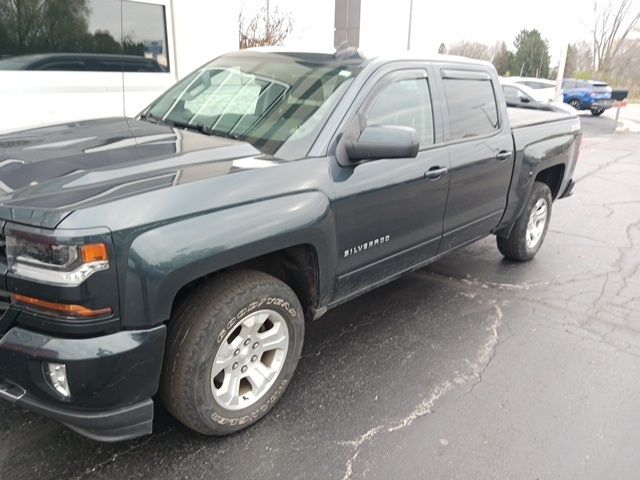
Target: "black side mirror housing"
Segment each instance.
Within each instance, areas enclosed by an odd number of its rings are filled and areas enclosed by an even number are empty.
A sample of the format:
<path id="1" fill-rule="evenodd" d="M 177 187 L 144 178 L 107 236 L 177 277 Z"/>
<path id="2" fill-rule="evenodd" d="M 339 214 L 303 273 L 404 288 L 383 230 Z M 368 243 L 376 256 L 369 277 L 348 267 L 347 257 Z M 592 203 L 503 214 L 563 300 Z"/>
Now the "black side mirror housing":
<path id="1" fill-rule="evenodd" d="M 376 125 L 365 127 L 359 138 L 347 141 L 345 146 L 350 161 L 355 162 L 363 160 L 370 160 L 390 158 L 412 158 L 416 157 L 419 150 L 419 140 L 416 129 L 410 127 L 391 125 Z"/>
<path id="2" fill-rule="evenodd" d="M 530 103 L 530 98 L 526 96 L 525 97 L 524 95 L 520 97 L 520 101 L 523 103 Z"/>

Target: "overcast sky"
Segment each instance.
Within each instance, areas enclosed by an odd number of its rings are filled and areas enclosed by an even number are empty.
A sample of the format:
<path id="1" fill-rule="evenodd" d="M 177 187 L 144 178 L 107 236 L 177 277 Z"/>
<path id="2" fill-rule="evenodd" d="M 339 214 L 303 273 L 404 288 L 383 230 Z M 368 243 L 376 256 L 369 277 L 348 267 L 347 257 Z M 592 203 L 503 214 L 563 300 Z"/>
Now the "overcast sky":
<path id="1" fill-rule="evenodd" d="M 414 0 L 412 46 L 426 51 L 436 51 L 443 41 L 447 46 L 461 40 L 474 41 L 491 44 L 503 39 L 510 48 L 516 35 L 522 29 L 538 29 L 549 42 L 552 58 L 557 59 L 563 45 L 581 40 L 589 40 L 592 20 L 592 2 L 588 0 L 538 0 L 534 1 L 512 0 L 448 0 L 442 1 Z M 410 0 L 362 0 L 361 31 L 361 46 L 364 52 L 369 54 L 389 52 L 406 48 Z M 288 42 L 293 45 L 310 48 L 332 48 L 333 42 L 334 0 L 271 0 L 271 5 L 292 13 L 295 21 L 295 29 Z M 249 12 L 265 4 L 265 0 L 244 0 L 244 8 Z"/>

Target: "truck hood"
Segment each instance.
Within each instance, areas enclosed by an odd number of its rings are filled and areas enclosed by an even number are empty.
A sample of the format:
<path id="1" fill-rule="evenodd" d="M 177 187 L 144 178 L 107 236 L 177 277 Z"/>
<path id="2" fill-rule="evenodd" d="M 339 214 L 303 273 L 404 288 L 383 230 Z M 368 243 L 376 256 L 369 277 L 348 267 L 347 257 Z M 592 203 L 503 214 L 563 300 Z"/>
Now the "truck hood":
<path id="1" fill-rule="evenodd" d="M 133 119 L 115 118 L 71 123 L 24 131 L 0 136 L 0 218 L 20 223 L 52 229 L 74 210 L 160 188 L 170 188 L 178 184 L 228 174 L 240 170 L 272 165 L 275 161 L 261 157 L 260 152 L 247 143 Z"/>

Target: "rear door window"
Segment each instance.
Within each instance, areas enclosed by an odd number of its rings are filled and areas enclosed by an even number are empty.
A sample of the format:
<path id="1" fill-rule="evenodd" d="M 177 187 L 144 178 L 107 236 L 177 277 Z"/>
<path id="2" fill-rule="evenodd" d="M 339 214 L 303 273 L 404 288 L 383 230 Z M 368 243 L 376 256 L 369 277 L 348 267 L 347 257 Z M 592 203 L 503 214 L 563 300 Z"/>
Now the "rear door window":
<path id="1" fill-rule="evenodd" d="M 444 78 L 443 81 L 449 116 L 451 140 L 467 139 L 492 134 L 499 129 L 498 110 L 492 82 L 490 79 Z"/>

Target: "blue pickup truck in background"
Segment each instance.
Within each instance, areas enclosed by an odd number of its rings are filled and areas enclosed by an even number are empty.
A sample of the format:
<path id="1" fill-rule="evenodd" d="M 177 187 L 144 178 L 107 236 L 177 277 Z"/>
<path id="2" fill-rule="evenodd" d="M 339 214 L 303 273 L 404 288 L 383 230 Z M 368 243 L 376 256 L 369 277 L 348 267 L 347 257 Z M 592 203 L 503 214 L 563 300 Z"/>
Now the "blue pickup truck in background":
<path id="1" fill-rule="evenodd" d="M 607 83 L 598 81 L 590 80 L 565 79 L 563 82 L 563 101 L 578 110 L 590 110 L 592 115 L 599 116 L 607 109 L 613 107 L 612 89 Z"/>

